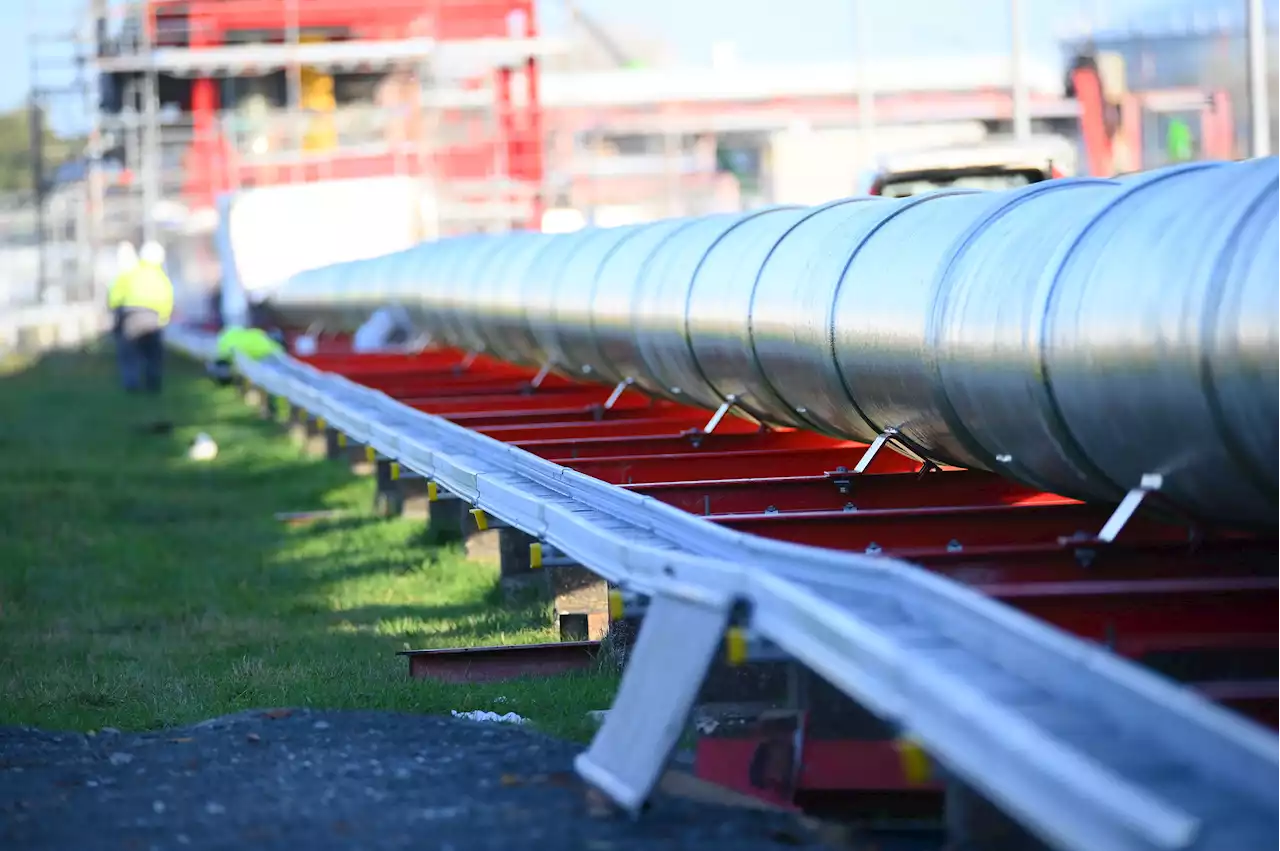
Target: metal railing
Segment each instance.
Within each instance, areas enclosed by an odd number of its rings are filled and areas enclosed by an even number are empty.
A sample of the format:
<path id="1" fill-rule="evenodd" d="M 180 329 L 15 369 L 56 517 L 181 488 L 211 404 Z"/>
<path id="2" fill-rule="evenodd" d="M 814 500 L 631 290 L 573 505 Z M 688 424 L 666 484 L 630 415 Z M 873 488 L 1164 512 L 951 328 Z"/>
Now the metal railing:
<path id="1" fill-rule="evenodd" d="M 1280 766 L 1274 736 L 1185 689 L 955 583 L 891 559 L 832 552 L 744 535 L 572 471 L 289 358 L 277 357 L 261 362 L 240 358 L 235 366 L 246 379 L 503 521 L 534 536 L 623 589 L 648 596 L 647 614 L 612 711 L 576 767 L 585 778 L 633 813 L 646 801 L 669 757 L 726 628 L 735 618 L 761 639 L 771 643 L 919 741 L 945 768 L 1058 848 L 1091 851 L 1269 848 L 1276 843 L 1275 777 Z M 168 343 L 196 357 L 209 358 L 214 338 L 174 328 Z"/>

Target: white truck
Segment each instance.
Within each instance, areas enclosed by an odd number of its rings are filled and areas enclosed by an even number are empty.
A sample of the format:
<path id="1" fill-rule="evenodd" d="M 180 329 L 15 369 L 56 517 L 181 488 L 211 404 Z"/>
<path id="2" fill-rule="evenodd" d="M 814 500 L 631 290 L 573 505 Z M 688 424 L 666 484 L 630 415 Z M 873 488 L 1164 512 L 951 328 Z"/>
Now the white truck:
<path id="1" fill-rule="evenodd" d="M 1075 174 L 1078 155 L 1075 144 L 1061 136 L 1041 136 L 1025 141 L 990 140 L 977 145 L 913 151 L 884 158 L 871 184 L 870 194 L 894 198 L 906 197 L 941 188 L 960 187 L 988 190 L 1008 189 Z"/>

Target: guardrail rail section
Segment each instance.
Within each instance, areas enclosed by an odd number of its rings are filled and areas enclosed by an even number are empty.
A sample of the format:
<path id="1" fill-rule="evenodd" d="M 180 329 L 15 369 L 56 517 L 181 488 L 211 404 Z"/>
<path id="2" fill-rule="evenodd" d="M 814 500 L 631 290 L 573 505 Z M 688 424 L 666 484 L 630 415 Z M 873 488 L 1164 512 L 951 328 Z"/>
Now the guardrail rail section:
<path id="1" fill-rule="evenodd" d="M 239 358 L 236 367 L 248 381 L 532 536 L 625 589 L 648 598 L 647 613 L 612 711 L 577 766 L 584 777 L 634 813 L 650 794 L 685 724 L 698 688 L 731 620 L 804 664 L 919 742 L 943 766 L 1055 846 L 1076 849 L 1262 848 L 1275 836 L 1277 756 L 1274 736 L 1201 697 L 1092 644 L 1073 638 L 974 589 L 896 559 L 826 550 L 758 537 L 677 509 L 653 497 L 609 483 L 391 398 L 386 393 L 286 356 L 259 362 Z M 169 343 L 201 359 L 212 354 L 212 338 L 173 328 Z M 371 384 L 405 382 L 411 372 L 360 375 Z"/>

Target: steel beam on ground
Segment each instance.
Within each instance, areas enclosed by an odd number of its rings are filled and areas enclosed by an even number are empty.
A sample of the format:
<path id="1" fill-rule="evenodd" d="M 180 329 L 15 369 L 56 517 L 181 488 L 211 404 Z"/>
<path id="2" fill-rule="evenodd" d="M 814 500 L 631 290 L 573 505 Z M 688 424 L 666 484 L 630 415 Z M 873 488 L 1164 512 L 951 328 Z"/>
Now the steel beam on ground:
<path id="1" fill-rule="evenodd" d="M 839 550 L 894 554 L 903 550 L 962 550 L 967 547 L 997 544 L 1004 546 L 1056 542 L 1060 537 L 1088 536 L 1100 529 L 1112 513 L 1111 508 L 1064 499 L 1057 502 L 1042 501 L 1025 504 L 969 505 L 859 510 L 783 511 L 728 515 L 712 515 L 709 520 L 733 529 L 770 538 Z M 1186 528 L 1135 517 L 1126 532 L 1141 539 L 1186 540 Z"/>
<path id="2" fill-rule="evenodd" d="M 953 551 L 937 548 L 929 550 L 914 548 L 901 550 L 895 555 L 969 585 L 1037 581 L 1072 572 L 1085 571 L 1094 578 L 1226 575 L 1273 575 L 1275 571 L 1275 541 L 1226 538 L 1207 542 L 1168 541 L 1101 544 L 1068 541 L 1025 545 L 999 544 Z"/>
<path id="3" fill-rule="evenodd" d="M 584 404 L 564 408 L 564 393 L 553 397 L 539 399 L 543 407 L 523 406 L 508 410 L 497 409 L 467 410 L 463 400 L 440 406 L 434 403 L 419 405 L 415 409 L 428 413 L 434 413 L 460 425 L 471 428 L 506 425 L 529 425 L 576 422 L 633 420 L 647 418 L 676 410 L 668 407 L 638 402 L 616 404 L 607 410 L 597 400 L 598 396 L 582 396 Z M 463 411 L 455 412 L 429 410 L 438 407 L 461 407 Z"/>
<path id="4" fill-rule="evenodd" d="M 664 416 L 614 420 L 540 423 L 536 424 L 502 424 L 472 425 L 472 429 L 505 442 L 524 444 L 547 441 L 578 441 L 604 439 L 612 441 L 633 441 L 644 438 L 680 437 L 684 433 L 697 429 L 707 421 L 707 414 L 699 412 L 675 412 Z M 753 434 L 758 432 L 758 426 L 736 418 L 733 422 L 723 421 L 715 434 Z"/>
<path id="5" fill-rule="evenodd" d="M 852 452 L 863 445 L 848 441 L 839 441 L 809 432 L 795 431 L 755 432 L 745 434 L 695 433 L 684 435 L 655 436 L 636 438 L 587 438 L 575 440 L 543 440 L 513 441 L 512 445 L 549 460 L 560 462 L 583 459 L 625 456 L 637 457 L 726 452 L 739 453 L 749 451 L 790 449 L 845 448 Z"/>
<path id="6" fill-rule="evenodd" d="M 543 410 L 555 410 L 568 407 L 586 411 L 596 407 L 602 408 L 608 394 L 597 390 L 572 387 L 533 390 L 528 384 L 520 384 L 515 391 L 502 387 L 460 388 L 456 386 L 440 388 L 438 392 L 431 393 L 431 388 L 417 390 L 419 395 L 402 395 L 396 398 L 400 403 L 417 410 L 450 419 L 475 412 L 482 415 L 492 415 L 508 412 L 526 412 L 532 414 Z"/>
<path id="7" fill-rule="evenodd" d="M 386 373 L 415 373 L 420 371 L 450 368 L 460 363 L 465 356 L 453 350 L 425 350 L 418 353 L 391 353 L 383 352 L 354 355 L 350 353 L 322 353 L 296 358 L 301 362 L 306 363 L 319 370 L 342 374 L 353 380 L 363 375 Z"/>
<path id="8" fill-rule="evenodd" d="M 866 444 L 848 443 L 842 445 L 795 448 L 732 449 L 642 456 L 621 451 L 617 455 L 586 458 L 562 457 L 552 458 L 558 463 L 612 484 L 635 484 L 668 482 L 685 477 L 703 479 L 721 479 L 740 478 L 745 474 L 765 478 L 820 474 L 843 467 L 852 468 L 866 450 Z M 877 454 L 864 474 L 917 471 L 919 463 L 894 452 L 885 451 Z"/>
<path id="9" fill-rule="evenodd" d="M 898 508 L 968 505 L 1016 505 L 1069 502 L 1065 498 L 1033 489 L 992 473 L 967 470 L 941 470 L 923 474 L 914 468 L 908 472 L 888 474 L 861 474 L 829 472 L 820 475 L 712 480 L 692 480 L 623 485 L 628 489 L 647 495 L 690 513 L 707 515 L 760 513 L 772 508 L 779 511 L 832 510 L 850 507 L 858 511 Z"/>
<path id="10" fill-rule="evenodd" d="M 977 586 L 977 590 L 1080 637 L 1110 644 L 1132 636 L 1177 635 L 1184 644 L 1201 641 L 1198 637 L 1264 632 L 1277 626 L 1275 598 L 1280 585 L 1275 575 L 1268 577 L 1208 577 L 1137 581 L 1111 580 Z"/>

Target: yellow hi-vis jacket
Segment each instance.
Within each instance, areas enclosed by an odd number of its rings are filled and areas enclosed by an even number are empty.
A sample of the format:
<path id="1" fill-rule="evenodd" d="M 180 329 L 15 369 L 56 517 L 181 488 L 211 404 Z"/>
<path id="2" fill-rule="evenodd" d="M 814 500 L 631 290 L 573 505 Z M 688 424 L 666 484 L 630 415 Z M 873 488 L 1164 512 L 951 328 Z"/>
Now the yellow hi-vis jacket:
<path id="1" fill-rule="evenodd" d="M 254 360 L 260 360 L 271 355 L 282 353 L 285 349 L 265 332 L 257 328 L 231 327 L 220 333 L 217 342 L 216 359 L 222 361 L 231 361 L 236 353 L 241 353 Z"/>
<path id="2" fill-rule="evenodd" d="M 108 307 L 113 310 L 120 308 L 150 309 L 157 314 L 161 325 L 167 325 L 172 315 L 174 300 L 173 284 L 160 266 L 142 262 L 117 276 L 110 286 L 108 293 Z"/>

